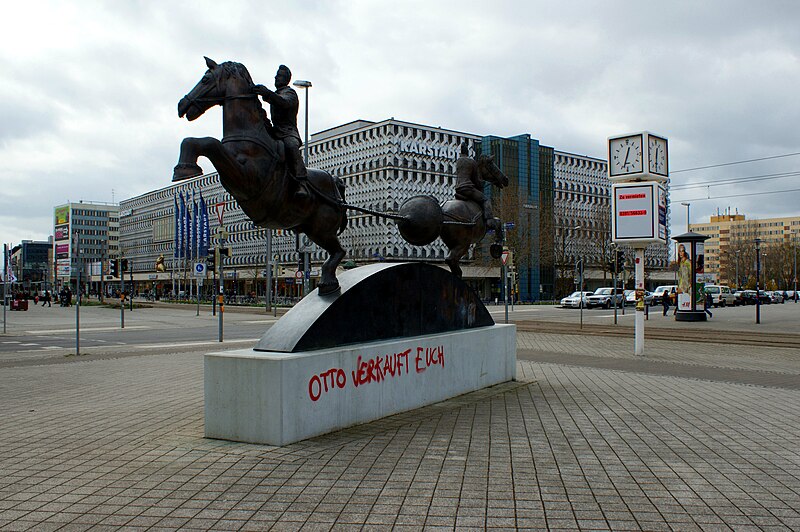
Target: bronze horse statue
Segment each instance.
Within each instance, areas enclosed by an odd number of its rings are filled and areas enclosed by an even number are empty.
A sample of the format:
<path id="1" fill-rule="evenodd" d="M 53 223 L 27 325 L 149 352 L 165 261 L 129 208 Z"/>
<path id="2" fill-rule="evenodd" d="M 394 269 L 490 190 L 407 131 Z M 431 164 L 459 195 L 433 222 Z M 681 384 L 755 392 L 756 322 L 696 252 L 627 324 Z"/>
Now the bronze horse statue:
<path id="1" fill-rule="evenodd" d="M 462 277 L 462 271 L 459 265 L 459 261 L 468 251 L 471 245 L 480 241 L 491 227 L 495 232 L 495 242 L 502 252 L 502 224 L 498 218 L 490 219 L 488 225 L 484 219 L 482 213 L 481 206 L 472 201 L 461 199 L 456 194 L 456 199 L 446 201 L 442 206 L 445 219 L 442 225 L 441 234 L 442 239 L 449 249 L 449 253 L 445 261 L 456 276 Z M 479 155 L 476 160 L 480 179 L 501 189 L 507 186 L 509 182 L 508 177 L 495 165 L 493 156 Z M 491 254 L 495 258 L 499 258 L 498 247 L 493 245 Z M 460 223 L 449 223 L 455 221 Z"/>
<path id="2" fill-rule="evenodd" d="M 178 104 L 179 117 L 192 121 L 202 116 L 205 111 L 216 105 L 221 105 L 223 113 L 223 138 L 185 138 L 181 144 L 179 160 L 174 170 L 173 182 L 201 175 L 203 170 L 197 165 L 198 156 L 205 156 L 211 161 L 219 174 L 221 184 L 235 199 L 244 212 L 257 226 L 274 229 L 289 229 L 306 234 L 310 240 L 328 252 L 329 256 L 322 266 L 319 292 L 324 295 L 336 292 L 339 288 L 335 270 L 346 254 L 337 237 L 347 225 L 343 184 L 328 173 L 317 169 L 308 169 L 309 189 L 314 193 L 302 198 L 295 196 L 296 183 L 287 172 L 283 143 L 269 135 L 266 113 L 252 88 L 254 84 L 248 70 L 241 64 L 233 62 L 216 63 L 209 58 L 205 58 L 208 69 L 201 79 Z"/>
<path id="3" fill-rule="evenodd" d="M 500 258 L 503 237 L 502 226 L 498 218 L 489 219 L 489 227 L 484 219 L 481 205 L 474 201 L 461 198 L 457 193 L 455 199 L 449 200 L 440 205 L 434 197 L 426 195 L 415 196 L 405 201 L 401 206 L 396 215 L 388 215 L 397 221 L 401 236 L 411 244 L 421 246 L 429 244 L 440 236 L 449 249 L 449 253 L 445 261 L 454 275 L 461 277 L 463 273 L 458 263 L 472 245 L 480 241 L 491 227 L 495 232 L 495 243 L 489 248 L 493 258 Z M 508 186 L 508 177 L 495 165 L 493 156 L 480 155 L 476 160 L 479 183 L 488 182 L 500 189 Z"/>

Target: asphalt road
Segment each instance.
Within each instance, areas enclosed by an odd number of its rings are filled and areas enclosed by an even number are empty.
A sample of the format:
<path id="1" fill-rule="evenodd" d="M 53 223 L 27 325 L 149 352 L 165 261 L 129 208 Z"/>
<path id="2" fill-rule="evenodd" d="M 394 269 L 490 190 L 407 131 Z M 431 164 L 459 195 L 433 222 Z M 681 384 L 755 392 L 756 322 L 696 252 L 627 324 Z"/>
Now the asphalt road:
<path id="1" fill-rule="evenodd" d="M 254 344 L 276 319 L 261 308 L 228 308 L 224 315 L 223 342 L 219 343 L 219 318 L 212 315 L 210 308 L 202 306 L 198 316 L 196 307 L 189 305 L 173 306 L 160 305 L 125 312 L 125 328 L 120 328 L 120 310 L 95 306 L 82 306 L 80 314 L 80 355 L 125 356 L 133 354 L 240 348 Z M 40 359 L 54 359 L 75 355 L 77 350 L 76 333 L 76 308 L 44 307 L 31 305 L 28 312 L 7 312 L 6 334 L 0 335 L 0 365 Z M 653 308 L 644 329 L 679 329 L 708 332 L 710 339 L 732 332 L 752 331 L 763 334 L 787 335 L 799 333 L 800 304 L 762 305 L 760 326 L 755 324 L 755 307 L 713 308 L 713 318 L 706 322 L 693 323 L 677 322 L 671 316 L 663 317 L 660 307 Z M 550 323 L 562 332 L 580 330 L 581 324 L 588 327 L 617 327 L 623 330 L 632 327 L 635 311 L 630 307 L 617 313 L 617 325 L 614 324 L 614 311 L 602 309 L 582 310 L 567 309 L 549 305 L 516 305 L 508 309 L 509 322 L 536 322 L 540 331 Z M 503 305 L 487 307 L 497 323 L 505 322 L 506 310 Z"/>

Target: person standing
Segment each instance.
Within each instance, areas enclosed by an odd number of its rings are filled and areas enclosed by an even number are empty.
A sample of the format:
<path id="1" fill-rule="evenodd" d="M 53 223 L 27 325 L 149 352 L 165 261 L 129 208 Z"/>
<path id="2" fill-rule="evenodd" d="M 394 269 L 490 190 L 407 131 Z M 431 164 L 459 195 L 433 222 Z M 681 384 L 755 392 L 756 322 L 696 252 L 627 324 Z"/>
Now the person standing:
<path id="1" fill-rule="evenodd" d="M 712 313 L 710 309 L 713 305 L 713 298 L 710 292 L 705 294 L 704 305 L 704 310 L 708 315 L 709 319 L 713 317 Z"/>
<path id="2" fill-rule="evenodd" d="M 663 316 L 667 316 L 669 310 L 670 304 L 670 294 L 669 292 L 665 290 L 662 295 L 663 315 Z"/>

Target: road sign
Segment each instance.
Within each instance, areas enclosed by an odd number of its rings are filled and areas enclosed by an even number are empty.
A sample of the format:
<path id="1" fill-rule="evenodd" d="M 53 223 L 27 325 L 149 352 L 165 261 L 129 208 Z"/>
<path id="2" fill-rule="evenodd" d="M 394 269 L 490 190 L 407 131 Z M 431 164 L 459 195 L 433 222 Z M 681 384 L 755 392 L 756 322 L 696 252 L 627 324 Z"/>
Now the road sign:
<path id="1" fill-rule="evenodd" d="M 505 265 L 506 265 L 509 257 L 510 252 L 508 251 L 503 251 L 501 255 L 502 264 Z"/>
<path id="2" fill-rule="evenodd" d="M 504 224 L 506 229 L 512 229 L 515 227 L 515 223 L 513 222 L 507 222 Z"/>
<path id="3" fill-rule="evenodd" d="M 205 263 L 199 262 L 195 263 L 194 264 L 193 271 L 193 275 L 196 277 L 205 277 L 206 273 L 206 267 Z"/>
<path id="4" fill-rule="evenodd" d="M 296 270 L 295 277 L 297 279 L 303 279 L 304 275 L 304 273 L 302 270 L 298 270 L 297 272 Z"/>

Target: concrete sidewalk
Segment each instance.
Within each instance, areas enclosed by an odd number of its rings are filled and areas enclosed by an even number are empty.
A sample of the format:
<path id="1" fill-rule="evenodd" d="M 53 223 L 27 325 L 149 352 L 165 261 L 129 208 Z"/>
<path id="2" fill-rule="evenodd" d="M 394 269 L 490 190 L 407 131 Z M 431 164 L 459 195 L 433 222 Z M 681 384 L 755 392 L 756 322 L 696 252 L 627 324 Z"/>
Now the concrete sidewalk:
<path id="1" fill-rule="evenodd" d="M 614 530 L 800 529 L 800 392 L 788 385 L 751 385 L 708 376 L 716 369 L 793 379 L 800 373 L 800 350 L 674 342 L 647 344 L 649 369 L 638 367 L 628 339 L 520 333 L 518 380 L 400 415 L 281 448 L 203 439 L 203 353 L 181 353 L 0 369 L 0 403 L 3 412 L 0 436 L 0 526 L 5 530 L 173 530 L 277 530 L 502 528 Z M 663 368 L 681 368 L 687 375 L 678 377 Z M 611 361 L 612 369 L 597 367 Z"/>

